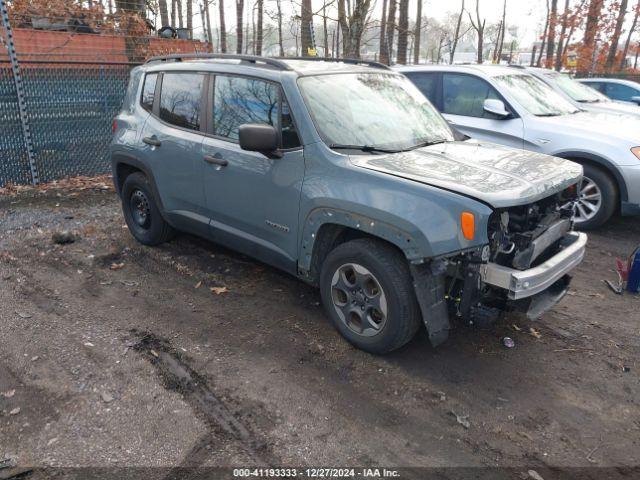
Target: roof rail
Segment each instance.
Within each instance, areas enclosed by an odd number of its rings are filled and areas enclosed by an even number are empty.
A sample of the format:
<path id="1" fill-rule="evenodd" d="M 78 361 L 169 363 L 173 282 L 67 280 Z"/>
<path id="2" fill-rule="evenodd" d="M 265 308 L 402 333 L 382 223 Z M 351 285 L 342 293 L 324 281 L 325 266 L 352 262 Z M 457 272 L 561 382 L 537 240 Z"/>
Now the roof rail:
<path id="1" fill-rule="evenodd" d="M 520 69 L 524 69 L 523 70 L 527 68 L 525 65 L 515 64 L 508 64 L 508 67 Z"/>
<path id="2" fill-rule="evenodd" d="M 230 54 L 204 53 L 187 53 L 185 54 L 176 54 L 157 56 L 148 59 L 145 63 L 174 61 L 175 62 L 181 62 L 187 60 L 212 59 L 213 60 L 237 60 L 244 62 L 255 64 L 262 63 L 276 68 L 280 70 L 292 70 L 282 59 L 250 55 Z"/>
<path id="3" fill-rule="evenodd" d="M 282 60 L 292 60 L 315 61 L 338 62 L 354 65 L 366 65 L 371 67 L 384 69 L 391 70 L 390 66 L 378 62 L 366 60 L 345 58 L 315 57 L 301 57 L 298 56 L 294 57 L 277 57 L 273 59 Z"/>

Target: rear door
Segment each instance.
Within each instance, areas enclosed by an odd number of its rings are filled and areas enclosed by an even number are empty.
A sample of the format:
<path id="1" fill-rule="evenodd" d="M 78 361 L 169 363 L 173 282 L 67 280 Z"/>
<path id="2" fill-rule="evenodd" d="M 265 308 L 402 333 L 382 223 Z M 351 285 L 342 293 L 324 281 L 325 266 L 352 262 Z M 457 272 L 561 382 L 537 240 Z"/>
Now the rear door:
<path id="1" fill-rule="evenodd" d="M 523 121 L 515 112 L 497 90 L 484 79 L 470 74 L 453 73 L 443 72 L 442 77 L 442 87 L 441 110 L 445 118 L 458 130 L 473 138 L 485 141 L 522 149 L 524 145 L 523 138 L 524 134 Z M 501 118 L 485 111 L 483 107 L 485 99 L 497 99 L 503 101 L 507 110 L 512 111 L 512 117 L 506 118 Z"/>
<path id="2" fill-rule="evenodd" d="M 206 200 L 207 215 L 211 218 L 211 234 L 215 240 L 269 263 L 295 271 L 297 255 L 298 214 L 301 188 L 304 175 L 304 163 L 303 152 L 291 114 L 279 84 L 256 78 L 223 74 L 211 76 L 209 90 L 210 110 L 207 114 L 208 134 L 203 143 L 200 166 Z M 241 150 L 238 141 L 239 126 L 247 123 L 270 124 L 281 133 L 282 158 L 270 158 L 261 153 Z"/>
<path id="3" fill-rule="evenodd" d="M 153 105 L 148 105 L 151 94 L 148 90 L 143 90 L 143 101 L 152 112 L 145 124 L 141 137 L 143 151 L 154 177 L 164 211 L 176 227 L 198 233 L 207 234 L 208 219 L 204 216 L 204 196 L 200 168 L 203 133 L 202 115 L 206 74 L 194 72 L 165 72 L 158 74 L 153 97 Z"/>

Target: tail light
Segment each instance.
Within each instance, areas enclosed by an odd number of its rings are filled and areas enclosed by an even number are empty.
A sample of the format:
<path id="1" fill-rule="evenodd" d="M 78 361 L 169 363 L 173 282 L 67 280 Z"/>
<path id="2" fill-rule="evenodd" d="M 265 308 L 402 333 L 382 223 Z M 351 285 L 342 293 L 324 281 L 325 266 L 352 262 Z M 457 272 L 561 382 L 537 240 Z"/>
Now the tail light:
<path id="1" fill-rule="evenodd" d="M 115 134 L 118 128 L 118 124 L 117 119 L 115 119 L 113 120 L 112 129 L 112 133 Z"/>
<path id="2" fill-rule="evenodd" d="M 461 228 L 464 238 L 468 240 L 473 240 L 475 235 L 475 218 L 474 214 L 470 212 L 465 211 L 461 213 Z"/>

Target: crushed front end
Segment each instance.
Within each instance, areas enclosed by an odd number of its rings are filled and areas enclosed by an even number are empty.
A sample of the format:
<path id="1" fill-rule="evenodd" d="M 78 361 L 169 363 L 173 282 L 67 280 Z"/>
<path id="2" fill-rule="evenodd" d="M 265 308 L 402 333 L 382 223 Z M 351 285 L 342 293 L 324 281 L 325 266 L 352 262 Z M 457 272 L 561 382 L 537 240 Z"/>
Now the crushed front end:
<path id="1" fill-rule="evenodd" d="M 527 205 L 496 209 L 490 219 L 488 229 L 489 245 L 435 260 L 429 265 L 430 275 L 439 278 L 447 309 L 447 317 L 455 316 L 467 323 L 487 324 L 493 322 L 504 311 L 521 311 L 530 319 L 535 319 L 551 308 L 566 294 L 571 279 L 570 272 L 583 260 L 587 238 L 586 234 L 573 231 L 573 214 L 577 191 L 575 185 L 559 193 Z M 440 321 L 438 325 L 440 333 L 431 343 L 441 343 L 449 326 Z M 437 323 L 436 318 L 424 319 L 429 330 L 428 322 Z M 443 315 L 442 305 L 438 314 Z"/>

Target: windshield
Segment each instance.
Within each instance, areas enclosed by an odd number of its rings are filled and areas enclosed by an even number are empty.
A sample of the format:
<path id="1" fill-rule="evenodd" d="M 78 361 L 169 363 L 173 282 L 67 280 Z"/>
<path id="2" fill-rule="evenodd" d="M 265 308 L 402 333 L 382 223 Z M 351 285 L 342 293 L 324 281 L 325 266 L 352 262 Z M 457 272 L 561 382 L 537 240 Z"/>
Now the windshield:
<path id="1" fill-rule="evenodd" d="M 555 116 L 579 112 L 577 108 L 550 87 L 535 77 L 528 75 L 505 75 L 494 77 L 494 80 L 502 87 L 524 108 L 533 115 L 540 116 Z"/>
<path id="2" fill-rule="evenodd" d="M 377 148 L 398 150 L 416 147 L 421 144 L 454 140 L 453 133 L 444 119 L 408 79 L 399 75 L 386 73 L 355 73 L 351 74 L 336 74 L 302 77 L 297 81 L 318 132 L 325 143 L 331 146 L 364 146 Z"/>
<path id="3" fill-rule="evenodd" d="M 574 80 L 567 75 L 556 73 L 544 74 L 558 85 L 557 86 L 566 94 L 575 101 L 586 103 L 605 102 L 609 100 L 608 98 L 596 90 L 588 86 Z"/>

